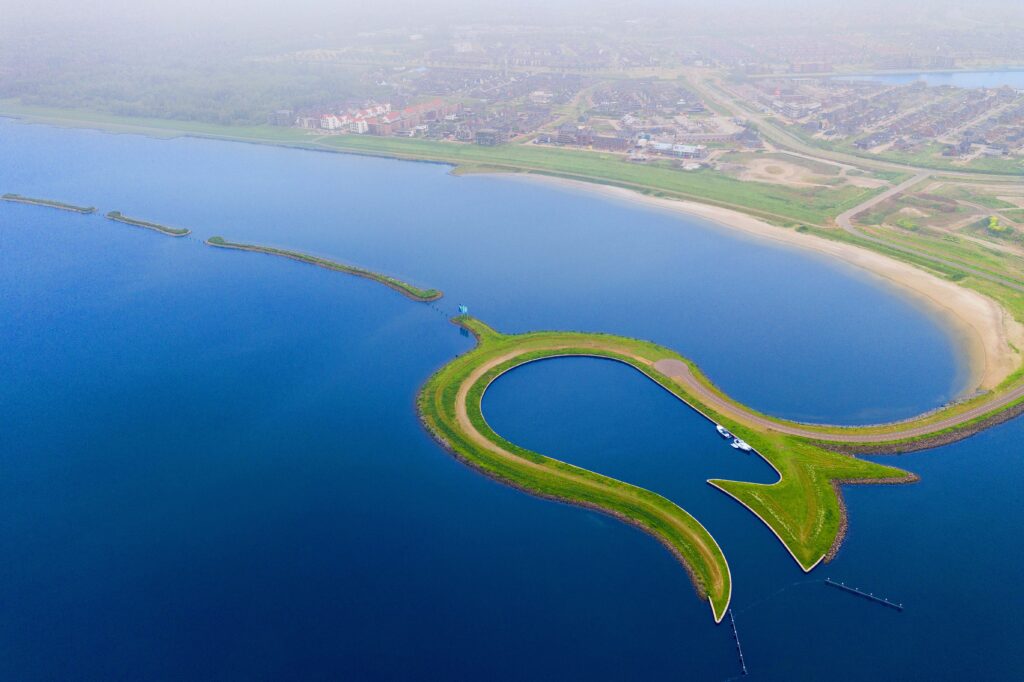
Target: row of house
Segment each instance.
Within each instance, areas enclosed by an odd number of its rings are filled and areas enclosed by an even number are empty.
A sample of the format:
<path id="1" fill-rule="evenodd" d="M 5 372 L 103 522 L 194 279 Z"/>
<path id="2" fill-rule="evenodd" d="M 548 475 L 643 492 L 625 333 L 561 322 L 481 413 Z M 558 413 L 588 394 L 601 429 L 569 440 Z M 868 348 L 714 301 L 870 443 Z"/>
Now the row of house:
<path id="1" fill-rule="evenodd" d="M 294 122 L 301 127 L 343 133 L 387 136 L 396 134 L 413 132 L 427 122 L 438 121 L 452 114 L 457 107 L 448 106 L 441 98 L 435 98 L 429 101 L 395 110 L 390 103 L 375 104 L 359 109 L 351 109 L 341 112 L 331 112 L 305 115 L 297 117 Z"/>
<path id="2" fill-rule="evenodd" d="M 599 135 L 594 133 L 593 129 L 587 126 L 571 124 L 563 124 L 556 132 L 539 134 L 536 139 L 536 143 L 581 146 L 600 150 L 626 152 L 635 149 L 645 149 L 651 153 L 687 159 L 701 159 L 706 158 L 708 151 L 705 145 L 684 144 L 651 140 L 645 135 L 620 134 L 616 135 Z"/>

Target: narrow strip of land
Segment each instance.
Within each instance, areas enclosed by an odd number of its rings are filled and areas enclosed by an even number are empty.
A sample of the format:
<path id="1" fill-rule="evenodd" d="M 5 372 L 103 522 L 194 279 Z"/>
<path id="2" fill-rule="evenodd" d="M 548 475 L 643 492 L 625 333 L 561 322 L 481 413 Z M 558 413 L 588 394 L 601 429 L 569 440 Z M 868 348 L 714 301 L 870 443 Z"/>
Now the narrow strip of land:
<path id="1" fill-rule="evenodd" d="M 286 258 L 328 269 L 372 280 L 388 287 L 415 301 L 424 302 L 434 301 L 443 297 L 443 292 L 433 288 L 427 289 L 420 288 L 401 280 L 381 273 L 294 251 L 259 245 L 230 242 L 219 236 L 213 236 L 205 242 L 209 245 L 215 247 L 262 253 Z"/>
<path id="2" fill-rule="evenodd" d="M 700 593 L 708 597 L 717 620 L 723 616 L 729 600 L 728 564 L 705 528 L 678 506 L 655 494 L 516 446 L 495 433 L 486 422 L 481 407 L 484 392 L 497 377 L 526 363 L 563 356 L 588 356 L 612 359 L 630 365 L 714 423 L 721 423 L 748 442 L 778 472 L 779 480 L 771 485 L 719 480 L 708 481 L 747 507 L 773 531 L 803 570 L 809 571 L 832 552 L 841 539 L 846 520 L 837 485 L 847 483 L 908 483 L 916 478 L 900 470 L 832 452 L 820 445 L 739 421 L 718 411 L 658 368 L 665 359 L 685 362 L 679 355 L 657 344 L 610 335 L 567 332 L 539 332 L 517 335 L 503 335 L 472 318 L 462 317 L 455 321 L 473 332 L 479 342 L 477 348 L 440 369 L 422 389 L 418 402 L 421 418 L 436 438 L 463 460 L 501 480 L 533 493 L 603 510 L 647 530 L 669 548 L 686 567 Z"/>
<path id="3" fill-rule="evenodd" d="M 674 503 L 654 493 L 515 446 L 494 433 L 482 415 L 481 399 L 488 386 L 501 374 L 531 359 L 530 352 L 540 350 L 540 346 L 507 345 L 507 340 L 523 338 L 499 335 L 477 321 L 464 320 L 464 324 L 482 341 L 479 349 L 440 369 L 422 389 L 418 402 L 423 421 L 436 438 L 461 458 L 493 477 L 538 495 L 604 511 L 645 530 L 660 540 L 685 566 L 700 594 L 708 599 L 716 621 L 721 621 L 731 597 L 731 575 L 722 551 L 708 531 L 694 518 Z M 557 342 L 545 349 L 548 354 L 587 354 L 585 349 L 575 351 Z M 595 354 L 602 354 L 602 349 L 595 347 Z M 580 334 L 576 340 L 585 341 Z"/>
<path id="4" fill-rule="evenodd" d="M 1024 388 L 1018 387 L 896 424 L 844 427 L 790 422 L 759 413 L 727 397 L 689 361 L 667 348 L 648 342 L 611 335 L 570 332 L 540 332 L 504 336 L 471 317 L 459 317 L 455 321 L 473 332 L 480 345 L 442 368 L 425 384 L 418 401 L 421 417 L 435 437 L 465 461 L 502 480 L 536 494 L 600 509 L 647 530 L 673 551 L 685 565 L 700 593 L 709 597 L 716 618 L 720 618 L 729 600 L 722 581 L 724 560 L 706 530 L 686 512 L 662 497 L 516 446 L 493 431 L 482 414 L 482 397 L 492 382 L 502 374 L 530 362 L 564 356 L 587 356 L 611 359 L 633 367 L 712 422 L 721 425 L 746 442 L 774 468 L 780 478 L 773 484 L 723 480 L 708 481 L 753 512 L 776 536 L 805 572 L 836 554 L 848 524 L 840 492 L 841 485 L 909 483 L 917 479 L 914 475 L 840 452 L 849 445 L 867 446 L 879 443 L 912 449 L 922 438 L 972 433 L 993 423 L 992 419 L 1024 405 Z"/>
<path id="5" fill-rule="evenodd" d="M 28 197 L 13 193 L 7 193 L 0 196 L 4 201 L 47 207 L 83 214 L 89 214 L 97 212 L 95 207 L 85 207 L 47 199 L 35 198 Z"/>
<path id="6" fill-rule="evenodd" d="M 118 211 L 111 211 L 106 214 L 107 218 L 114 221 L 155 231 L 173 237 L 184 237 L 191 233 L 189 229 L 171 227 L 157 223 L 132 218 L 125 216 Z"/>

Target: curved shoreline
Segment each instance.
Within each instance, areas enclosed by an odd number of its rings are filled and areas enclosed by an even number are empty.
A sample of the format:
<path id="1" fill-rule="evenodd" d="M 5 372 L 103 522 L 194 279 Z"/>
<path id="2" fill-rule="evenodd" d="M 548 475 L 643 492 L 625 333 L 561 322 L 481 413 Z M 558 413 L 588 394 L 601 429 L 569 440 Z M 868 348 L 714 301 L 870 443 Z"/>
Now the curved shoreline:
<path id="1" fill-rule="evenodd" d="M 501 343 L 518 338 L 497 334 L 481 323 L 469 322 L 461 325 L 470 330 L 478 342 L 477 347 L 440 368 L 421 388 L 416 402 L 420 418 L 429 433 L 460 460 L 490 477 L 540 497 L 597 510 L 623 520 L 658 539 L 686 569 L 699 596 L 707 598 L 716 623 L 723 619 L 731 598 L 731 572 L 718 544 L 702 524 L 676 504 L 655 493 L 519 447 L 503 439 L 490 428 L 482 414 L 482 398 L 488 387 L 501 375 L 531 360 L 515 349 L 509 354 Z"/>
<path id="2" fill-rule="evenodd" d="M 217 235 L 204 241 L 208 246 L 267 254 L 290 259 L 331 270 L 368 279 L 384 285 L 417 302 L 430 302 L 440 299 L 444 293 L 436 289 L 421 289 L 399 279 L 373 271 L 294 251 L 258 245 L 230 242 Z"/>
<path id="3" fill-rule="evenodd" d="M 420 418 L 430 433 L 459 458 L 492 477 L 539 496 L 597 508 L 642 527 L 680 556 L 700 594 L 709 596 L 716 618 L 725 597 L 720 580 L 710 583 L 709 558 L 721 549 L 700 522 L 673 503 L 642 489 L 524 449 L 503 438 L 490 427 L 482 411 L 482 398 L 495 380 L 507 372 L 536 361 L 569 356 L 606 358 L 632 366 L 713 424 L 721 424 L 746 442 L 775 470 L 778 480 L 768 484 L 719 479 L 706 481 L 751 511 L 777 538 L 805 573 L 835 557 L 850 525 L 841 487 L 858 484 L 906 484 L 920 480 L 916 474 L 851 456 L 850 452 L 883 446 L 911 449 L 930 446 L 935 438 L 965 437 L 1024 409 L 1024 399 L 1007 409 L 982 402 L 961 412 L 953 409 L 895 425 L 840 428 L 784 421 L 757 413 L 718 391 L 695 365 L 670 349 L 653 343 L 609 334 L 552 331 L 504 335 L 464 315 L 452 321 L 473 332 L 478 346 L 441 367 L 422 387 L 417 402 Z M 687 527 L 692 534 L 687 541 L 674 534 Z M 990 412 L 979 419 L 975 414 L 983 408 Z M 548 489 L 555 479 L 557 492 Z"/>
<path id="4" fill-rule="evenodd" d="M 913 472 L 908 472 L 907 478 L 901 478 L 869 480 L 852 479 L 841 481 L 833 481 L 831 485 L 835 488 L 841 512 L 841 521 L 839 529 L 833 544 L 822 558 L 823 563 L 829 563 L 836 557 L 848 531 L 849 519 L 846 503 L 841 491 L 841 487 L 847 485 L 863 485 L 867 484 L 878 485 L 903 485 L 918 482 L 921 478 Z"/>
<path id="5" fill-rule="evenodd" d="M 991 390 L 1024 363 L 1024 358 L 1009 347 L 1009 343 L 1024 350 L 1024 326 L 1012 318 L 1001 306 L 985 296 L 933 275 L 914 266 L 854 245 L 828 241 L 772 225 L 741 211 L 692 200 L 665 199 L 646 195 L 634 189 L 604 184 L 597 180 L 572 179 L 524 169 L 497 168 L 487 171 L 524 179 L 552 182 L 589 192 L 598 192 L 608 197 L 704 218 L 725 229 L 735 229 L 779 242 L 837 257 L 893 284 L 942 318 L 964 352 L 971 378 L 961 395 L 969 395 L 974 389 Z M 76 123 L 101 130 L 122 125 L 136 133 L 191 136 L 346 154 L 379 156 L 447 165 L 457 168 L 460 161 L 417 158 L 415 154 L 403 154 L 317 147 L 305 140 L 287 141 L 205 133 L 181 129 L 145 127 L 144 122 L 130 120 L 120 123 L 61 116 L 52 118 L 34 112 L 5 113 L 15 120 L 67 127 Z M 1007 181 L 1017 181 L 1017 177 L 1007 177 Z"/>
<path id="6" fill-rule="evenodd" d="M 698 202 L 649 196 L 633 190 L 543 175 L 527 175 L 518 177 L 593 194 L 632 205 L 663 210 L 707 220 L 720 229 L 733 230 L 788 246 L 808 250 L 835 258 L 866 272 L 898 290 L 943 321 L 964 354 L 970 378 L 961 395 L 968 395 L 978 390 L 993 390 L 1024 364 L 1024 356 L 1012 348 L 1024 348 L 1024 324 L 1017 322 L 1003 306 L 987 296 L 909 264 L 851 244 L 826 240 L 774 225 L 742 212 Z"/>
<path id="7" fill-rule="evenodd" d="M 715 612 L 715 606 L 709 595 L 699 587 L 697 575 L 679 549 L 660 536 L 652 535 L 645 526 L 623 513 L 608 509 L 596 504 L 576 500 L 566 496 L 546 494 L 531 488 L 514 480 L 499 476 L 479 466 L 470 458 L 464 455 L 433 428 L 421 410 L 417 410 L 421 425 L 436 443 L 455 459 L 486 478 L 541 499 L 593 511 L 617 520 L 653 537 L 664 547 L 683 568 L 691 580 L 691 584 L 698 598 L 707 600 L 712 610 L 716 624 L 721 622 L 725 614 L 724 609 L 719 617 Z M 729 574 L 731 583 L 731 568 Z"/>

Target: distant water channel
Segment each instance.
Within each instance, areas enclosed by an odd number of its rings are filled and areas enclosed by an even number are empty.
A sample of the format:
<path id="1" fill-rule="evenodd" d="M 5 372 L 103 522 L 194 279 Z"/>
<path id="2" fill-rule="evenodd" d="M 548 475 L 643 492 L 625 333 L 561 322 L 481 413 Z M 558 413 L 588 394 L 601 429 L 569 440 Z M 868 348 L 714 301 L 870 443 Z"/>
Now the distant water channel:
<path id="1" fill-rule="evenodd" d="M 1008 86 L 1024 91 L 1024 69 L 1012 70 L 978 71 L 903 73 L 859 75 L 842 77 L 843 80 L 870 80 L 899 85 L 912 83 L 918 81 L 923 81 L 930 86 L 938 86 L 942 85 L 966 88 L 996 88 Z"/>
<path id="2" fill-rule="evenodd" d="M 0 553 L 0 679 L 725 679 L 739 672 L 730 633 L 713 622 L 677 563 L 653 539 L 602 515 L 536 499 L 488 480 L 455 461 L 423 433 L 413 409 L 416 390 L 432 371 L 472 343 L 446 320 L 460 302 L 499 330 L 586 329 L 650 338 L 694 358 L 723 389 L 762 410 L 793 418 L 848 423 L 902 418 L 941 404 L 964 388 L 955 344 L 939 323 L 897 292 L 852 268 L 707 224 L 531 180 L 490 176 L 453 177 L 441 166 L 192 139 L 163 140 L 0 122 L 0 190 L 85 204 L 194 230 L 192 238 L 175 239 L 93 217 L 0 202 Z M 1007 540 L 1024 517 L 1018 452 L 1024 428 L 1019 420 L 956 446 L 895 460 L 924 478 L 918 486 L 850 488 L 851 532 L 837 562 L 806 577 L 757 519 L 703 482 L 710 476 L 772 481 L 770 467 L 726 447 L 703 420 L 628 367 L 593 359 L 562 359 L 528 365 L 499 379 L 485 398 L 484 412 L 499 432 L 526 446 L 658 491 L 695 513 L 723 545 L 736 585 L 733 604 L 749 667 L 760 679 L 899 677 L 1005 676 L 1024 663 L 1016 645 L 1024 628 L 998 604 L 1021 602 L 1020 548 Z M 264 256 L 213 250 L 200 242 L 211 234 L 319 253 L 445 290 L 437 305 L 415 304 L 371 282 Z M 909 605 L 900 615 L 820 585 L 826 575 L 890 594 Z"/>

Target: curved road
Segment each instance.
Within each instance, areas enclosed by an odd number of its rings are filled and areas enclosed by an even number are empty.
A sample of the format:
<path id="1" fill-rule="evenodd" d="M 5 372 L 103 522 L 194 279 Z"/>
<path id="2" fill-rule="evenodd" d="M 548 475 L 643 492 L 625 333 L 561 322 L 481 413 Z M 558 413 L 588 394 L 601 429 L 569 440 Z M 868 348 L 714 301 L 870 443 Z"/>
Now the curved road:
<path id="1" fill-rule="evenodd" d="M 926 423 L 919 423 L 922 417 L 895 423 L 848 427 L 789 422 L 762 415 L 741 404 L 734 402 L 699 379 L 685 362 L 675 358 L 664 358 L 654 362 L 615 342 L 615 337 L 603 338 L 597 335 L 587 341 L 587 345 L 603 357 L 621 361 L 623 357 L 628 359 L 627 363 L 646 373 L 645 368 L 651 368 L 676 382 L 681 390 L 675 390 L 673 386 L 665 386 L 668 390 L 699 412 L 704 413 L 700 406 L 692 403 L 691 397 L 717 412 L 731 418 L 744 425 L 824 442 L 851 444 L 872 444 L 918 438 L 953 428 L 1008 406 L 1024 397 L 1024 383 L 1009 391 L 995 395 L 963 411 Z M 548 357 L 582 355 L 580 351 L 561 345 L 541 345 L 531 344 L 528 348 L 513 350 L 473 372 L 471 376 L 477 379 L 487 371 L 516 357 L 541 350 L 552 354 Z M 468 395 L 468 387 L 476 381 L 467 381 L 460 387 L 458 417 L 460 426 L 470 431 L 475 431 L 464 409 L 464 401 Z M 882 428 L 886 431 L 871 431 Z"/>
<path id="2" fill-rule="evenodd" d="M 850 427 L 851 433 L 835 432 L 830 430 L 843 427 L 786 422 L 761 415 L 746 407 L 733 402 L 697 379 L 687 364 L 675 359 L 663 359 L 654 363 L 654 368 L 677 382 L 706 405 L 744 424 L 791 435 L 820 441 L 851 444 L 862 443 L 881 443 L 922 437 L 958 426 L 996 410 L 1003 408 L 1024 397 L 1024 384 L 961 412 L 926 424 L 913 425 L 914 420 L 908 420 L 905 427 L 899 427 L 883 432 L 864 432 L 860 430 L 889 426 L 884 424 L 858 427 Z"/>

